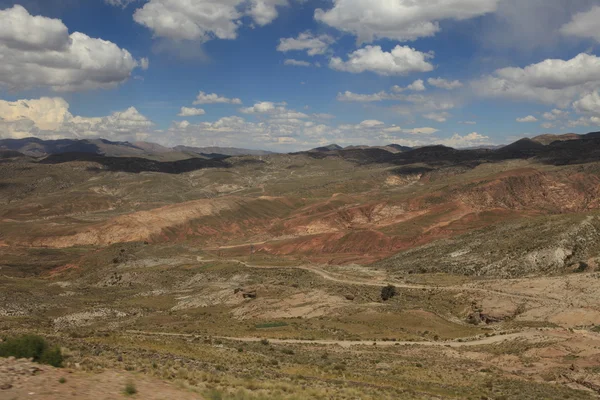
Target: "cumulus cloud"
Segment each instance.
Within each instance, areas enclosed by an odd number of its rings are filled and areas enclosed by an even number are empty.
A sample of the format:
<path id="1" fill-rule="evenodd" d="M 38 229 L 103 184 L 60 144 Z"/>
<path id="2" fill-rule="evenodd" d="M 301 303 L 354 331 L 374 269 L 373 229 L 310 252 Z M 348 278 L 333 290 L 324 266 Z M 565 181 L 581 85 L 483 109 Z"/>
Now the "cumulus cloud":
<path id="1" fill-rule="evenodd" d="M 573 103 L 573 107 L 577 112 L 581 113 L 585 113 L 596 114 L 600 116 L 600 96 L 599 92 L 595 91 L 582 97 L 581 99 Z"/>
<path id="2" fill-rule="evenodd" d="M 561 33 L 561 28 L 571 20 L 574 14 L 587 11 L 593 6 L 597 4 L 597 0 L 500 0 L 497 10 L 483 25 L 479 36 L 482 44 L 491 49 L 505 48 L 516 49 L 524 52 L 543 49 L 550 51 L 556 48 L 564 37 L 564 33 Z"/>
<path id="3" fill-rule="evenodd" d="M 139 0 L 104 0 L 104 1 L 106 4 L 118 7 L 125 8 L 130 4 Z"/>
<path id="4" fill-rule="evenodd" d="M 407 117 L 412 118 L 417 114 L 429 114 L 429 117 L 434 117 L 434 119 L 448 118 L 449 115 L 439 115 L 457 107 L 457 103 L 458 99 L 444 95 L 430 95 L 416 94 L 417 93 L 405 96 L 401 99 L 402 103 L 391 108 L 398 113 Z"/>
<path id="5" fill-rule="evenodd" d="M 250 0 L 250 5 L 247 14 L 253 18 L 253 19 L 258 25 L 263 26 L 268 25 L 278 17 L 277 7 L 282 6 L 289 6 L 287 0 Z"/>
<path id="6" fill-rule="evenodd" d="M 182 107 L 178 116 L 184 117 L 191 116 L 196 116 L 205 115 L 206 113 L 204 109 L 196 108 Z"/>
<path id="7" fill-rule="evenodd" d="M 427 61 L 435 56 L 431 53 L 424 53 L 416 50 L 408 46 L 401 46 L 399 45 L 389 52 L 384 52 L 380 46 L 367 46 L 348 55 L 348 60 L 344 61 L 339 57 L 332 57 L 329 65 L 331 69 L 353 73 L 360 73 L 368 71 L 384 76 L 395 75 L 405 75 L 416 72 L 425 72 L 432 71 L 435 67 Z"/>
<path id="8" fill-rule="evenodd" d="M 277 7 L 289 5 L 286 0 L 149 0 L 146 4 L 134 12 L 134 19 L 137 23 L 147 27 L 153 32 L 155 37 L 159 37 L 177 40 L 191 40 L 205 42 L 214 39 L 236 39 L 239 27 L 243 24 L 241 20 L 245 15 L 250 16 L 256 24 L 263 26 L 269 24 L 278 17 Z"/>
<path id="9" fill-rule="evenodd" d="M 460 134 L 454 134 L 451 138 L 441 140 L 439 143 L 447 146 L 457 148 L 461 148 L 482 146 L 492 144 L 490 137 L 480 134 L 476 132 L 472 132 L 472 133 L 461 136 Z"/>
<path id="10" fill-rule="evenodd" d="M 463 85 L 460 81 L 456 80 L 450 81 L 445 79 L 439 78 L 429 78 L 428 81 L 429 84 L 435 87 L 443 89 L 450 90 L 456 89 L 462 87 Z"/>
<path id="11" fill-rule="evenodd" d="M 266 102 L 258 102 L 253 106 L 245 108 L 240 109 L 240 112 L 247 114 L 261 114 L 275 112 L 279 107 L 279 110 L 284 110 L 285 108 L 283 105 L 279 106 L 274 102 L 270 102 L 264 101 Z"/>
<path id="12" fill-rule="evenodd" d="M 193 123 L 187 120 L 174 121 L 167 130 L 157 130 L 152 122 L 133 107 L 99 117 L 73 116 L 69 110 L 69 105 L 63 98 L 44 98 L 29 100 L 19 100 L 14 102 L 0 101 L 0 138 L 18 138 L 35 136 L 46 139 L 71 138 L 103 138 L 122 141 L 148 140 L 167 145 L 183 144 L 197 146 L 207 145 L 256 147 L 283 151 L 314 147 L 334 142 L 343 145 L 359 144 L 376 145 L 396 143 L 408 146 L 420 146 L 439 143 L 452 139 L 436 137 L 437 129 L 430 127 L 401 127 L 397 125 L 390 125 L 378 120 L 365 120 L 356 124 L 342 124 L 334 125 L 323 122 L 333 119 L 334 115 L 318 113 L 309 115 L 287 108 L 286 103 L 261 102 L 254 105 L 246 117 L 232 116 L 221 118 L 216 121 Z M 472 142 L 479 139 L 471 136 Z"/>
<path id="13" fill-rule="evenodd" d="M 277 50 L 281 52 L 298 51 L 306 51 L 308 55 L 312 56 L 324 54 L 328 51 L 330 45 L 336 42 L 334 38 L 325 34 L 316 36 L 309 32 L 306 32 L 299 34 L 297 38 L 281 38 Z"/>
<path id="14" fill-rule="evenodd" d="M 338 93 L 337 98 L 338 101 L 347 102 L 378 102 L 386 100 L 400 100 L 404 98 L 404 96 L 395 94 L 388 93 L 383 91 L 377 93 L 369 94 L 360 94 L 354 93 L 350 91 L 346 91 L 342 93 Z"/>
<path id="15" fill-rule="evenodd" d="M 336 0 L 332 9 L 328 10 L 317 9 L 314 15 L 315 19 L 340 30 L 355 35 L 359 43 L 368 43 L 378 39 L 385 38 L 402 41 L 409 41 L 424 37 L 431 37 L 440 31 L 439 21 L 450 19 L 455 20 L 463 20 L 483 15 L 495 11 L 499 0 L 445 0 L 425 1 L 403 0 Z"/>
<path id="16" fill-rule="evenodd" d="M 300 60 L 292 59 L 288 59 L 284 60 L 284 65 L 292 66 L 309 67 L 313 65 L 309 62 Z"/>
<path id="17" fill-rule="evenodd" d="M 400 93 L 405 91 L 408 90 L 417 92 L 426 91 L 426 88 L 423 80 L 419 79 L 420 80 L 417 80 L 405 87 L 397 86 L 399 85 L 394 85 L 391 89 L 392 91 L 396 93 Z"/>
<path id="18" fill-rule="evenodd" d="M 537 64 L 533 64 L 524 68 L 514 67 L 509 67 L 496 70 L 493 74 L 474 82 L 474 88 L 482 95 L 492 97 L 500 97 L 520 100 L 524 100 L 557 105 L 565 108 L 577 95 L 588 93 L 600 87 L 600 58 L 590 54 L 582 53 L 569 60 L 548 59 Z"/>
<path id="19" fill-rule="evenodd" d="M 555 127 L 556 126 L 552 123 L 546 122 L 541 124 L 542 128 L 547 129 L 551 129 Z"/>
<path id="20" fill-rule="evenodd" d="M 288 109 L 286 102 L 278 103 L 265 101 L 263 102 L 259 102 L 250 107 L 240 109 L 239 111 L 244 114 L 252 114 L 262 118 L 267 118 L 271 124 L 296 125 L 300 125 L 304 124 L 306 119 L 311 118 L 307 114 L 297 111 Z"/>
<path id="21" fill-rule="evenodd" d="M 194 1 L 178 0 L 150 0 L 142 7 L 136 10 L 133 17 L 136 22 L 152 30 L 155 36 L 173 39 L 181 39 L 207 41 L 212 38 L 227 39 L 233 39 L 237 37 L 238 21 L 243 15 L 237 8 L 242 0 L 198 0 Z"/>
<path id="22" fill-rule="evenodd" d="M 60 20 L 30 15 L 26 9 L 19 5 L 0 11 L 0 52 L 2 59 L 0 63 L 0 85 L 12 90 L 19 90 L 40 87 L 48 87 L 56 91 L 71 91 L 114 87 L 130 78 L 134 69 L 148 67 L 148 59 L 137 60 L 126 50 L 120 48 L 112 42 L 93 38 L 77 31 L 69 35 L 67 28 Z"/>
<path id="23" fill-rule="evenodd" d="M 526 123 L 537 122 L 538 120 L 535 116 L 531 115 L 528 115 L 528 116 L 520 118 L 517 118 L 516 121 L 520 123 Z"/>
<path id="24" fill-rule="evenodd" d="M 447 112 L 443 112 L 437 113 L 431 112 L 433 113 L 427 113 L 423 115 L 424 118 L 432 120 L 438 122 L 443 123 L 441 122 L 446 122 L 449 117 L 451 117 L 451 114 Z"/>
<path id="25" fill-rule="evenodd" d="M 198 95 L 196 99 L 193 103 L 194 105 L 205 104 L 234 104 L 238 105 L 242 103 L 241 99 L 237 98 L 229 98 L 215 94 L 217 93 L 208 94 L 202 91 Z"/>
<path id="26" fill-rule="evenodd" d="M 552 121 L 556 120 L 560 118 L 566 117 L 570 114 L 568 113 L 570 112 L 558 109 L 553 109 L 552 111 L 548 112 L 547 112 L 542 115 L 544 119 Z"/>
<path id="27" fill-rule="evenodd" d="M 568 121 L 567 125 L 570 127 L 577 127 L 581 126 L 585 127 L 596 126 L 600 126 L 600 117 L 594 116 L 590 116 L 588 117 L 580 117 L 580 118 L 576 120 L 572 120 Z"/>
<path id="28" fill-rule="evenodd" d="M 586 38 L 590 38 L 600 42 L 600 24 L 598 23 L 600 20 L 600 6 L 595 6 L 588 11 L 575 14 L 570 22 L 564 25 L 561 29 L 561 33 L 565 35 Z"/>
<path id="29" fill-rule="evenodd" d="M 53 98 L 43 97 L 39 99 L 19 100 L 14 102 L 0 101 L 0 137 L 7 138 L 20 138 L 34 136 L 46 139 L 69 138 L 103 138 L 119 140 L 145 140 L 151 133 L 153 123 L 133 107 L 102 117 L 85 117 L 72 115 L 69 111 L 69 105 L 63 98 Z"/>
<path id="30" fill-rule="evenodd" d="M 426 89 L 423 80 L 416 80 L 411 84 L 407 86 L 407 89 L 410 90 L 419 92 L 420 91 L 425 91 Z"/>

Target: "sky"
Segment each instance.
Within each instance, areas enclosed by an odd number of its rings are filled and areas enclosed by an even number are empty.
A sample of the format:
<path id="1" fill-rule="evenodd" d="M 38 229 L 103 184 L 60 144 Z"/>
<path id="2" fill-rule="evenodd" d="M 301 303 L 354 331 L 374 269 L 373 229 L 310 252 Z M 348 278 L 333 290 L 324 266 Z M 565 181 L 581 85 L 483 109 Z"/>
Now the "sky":
<path id="1" fill-rule="evenodd" d="M 344 146 L 400 144 L 410 146 L 441 144 L 458 148 L 507 143 L 539 134 L 600 131 L 600 22 L 600 0 L 45 0 L 0 0 L 0 138 L 103 138 L 115 141 L 150 141 L 165 145 L 241 147 L 277 151 L 296 151 L 334 143 Z"/>

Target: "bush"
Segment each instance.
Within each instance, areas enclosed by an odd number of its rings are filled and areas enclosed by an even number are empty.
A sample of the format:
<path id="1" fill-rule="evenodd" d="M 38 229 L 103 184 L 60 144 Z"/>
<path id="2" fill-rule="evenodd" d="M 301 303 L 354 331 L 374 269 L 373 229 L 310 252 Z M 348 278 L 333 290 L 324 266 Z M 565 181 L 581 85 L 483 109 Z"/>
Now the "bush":
<path id="1" fill-rule="evenodd" d="M 21 358 L 31 358 L 35 362 L 46 364 L 56 367 L 62 367 L 63 357 L 60 349 L 58 346 L 50 347 L 46 340 L 40 336 L 30 335 L 25 335 L 20 337 L 10 338 L 0 344 L 0 357 L 14 357 L 18 359 Z"/>
<path id="2" fill-rule="evenodd" d="M 392 285 L 389 285 L 381 289 L 381 297 L 383 301 L 387 301 L 393 297 L 397 294 L 396 289 L 396 287 Z"/>
<path id="3" fill-rule="evenodd" d="M 125 387 L 124 393 L 129 396 L 131 395 L 135 395 L 137 393 L 137 389 L 135 385 L 134 384 L 130 382 L 131 383 L 127 383 Z"/>

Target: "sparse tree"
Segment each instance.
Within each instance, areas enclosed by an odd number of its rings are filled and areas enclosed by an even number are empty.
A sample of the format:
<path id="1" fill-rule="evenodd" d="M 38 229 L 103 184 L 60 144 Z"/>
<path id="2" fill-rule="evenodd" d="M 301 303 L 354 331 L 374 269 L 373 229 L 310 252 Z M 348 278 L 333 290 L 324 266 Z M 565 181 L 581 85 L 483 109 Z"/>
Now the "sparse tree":
<path id="1" fill-rule="evenodd" d="M 386 301 L 392 298 L 397 294 L 396 287 L 392 285 L 389 285 L 381 289 L 381 297 L 383 301 Z"/>

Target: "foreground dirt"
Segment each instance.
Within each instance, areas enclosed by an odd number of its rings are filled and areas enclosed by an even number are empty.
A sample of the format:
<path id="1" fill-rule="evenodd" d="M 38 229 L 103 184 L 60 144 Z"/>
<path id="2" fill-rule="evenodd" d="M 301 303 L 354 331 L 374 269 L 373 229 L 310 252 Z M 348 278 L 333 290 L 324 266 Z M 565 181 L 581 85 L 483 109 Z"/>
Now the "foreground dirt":
<path id="1" fill-rule="evenodd" d="M 0 358 L 0 399 L 12 400 L 29 399 L 54 400 L 61 399 L 109 400 L 132 397 L 137 399 L 160 400 L 170 399 L 193 400 L 203 400 L 200 395 L 178 388 L 174 385 L 167 383 L 138 374 L 134 374 L 123 371 L 105 371 L 98 373 L 87 373 L 41 365 L 24 360 L 6 359 Z M 135 388 L 137 393 L 127 394 L 124 390 L 128 384 Z"/>

